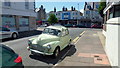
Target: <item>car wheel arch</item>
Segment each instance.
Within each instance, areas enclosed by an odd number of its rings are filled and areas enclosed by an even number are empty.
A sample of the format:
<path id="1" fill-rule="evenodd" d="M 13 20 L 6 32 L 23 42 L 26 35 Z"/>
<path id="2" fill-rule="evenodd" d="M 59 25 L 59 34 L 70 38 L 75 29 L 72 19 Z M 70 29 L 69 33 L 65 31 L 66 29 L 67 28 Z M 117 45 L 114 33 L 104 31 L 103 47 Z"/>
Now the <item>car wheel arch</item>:
<path id="1" fill-rule="evenodd" d="M 14 32 L 13 32 L 11 35 L 12 38 L 14 34 L 16 34 L 18 38 L 18 33 Z"/>

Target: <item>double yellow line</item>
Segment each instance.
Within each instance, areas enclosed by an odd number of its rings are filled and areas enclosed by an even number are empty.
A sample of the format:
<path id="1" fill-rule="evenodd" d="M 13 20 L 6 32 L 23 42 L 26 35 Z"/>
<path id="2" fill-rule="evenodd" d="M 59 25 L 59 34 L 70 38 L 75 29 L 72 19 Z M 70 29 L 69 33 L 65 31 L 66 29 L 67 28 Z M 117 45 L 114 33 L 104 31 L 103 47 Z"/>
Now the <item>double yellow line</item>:
<path id="1" fill-rule="evenodd" d="M 82 33 L 79 33 L 81 34 L 72 41 L 74 44 L 79 38 L 80 37 L 86 32 L 84 30 Z"/>

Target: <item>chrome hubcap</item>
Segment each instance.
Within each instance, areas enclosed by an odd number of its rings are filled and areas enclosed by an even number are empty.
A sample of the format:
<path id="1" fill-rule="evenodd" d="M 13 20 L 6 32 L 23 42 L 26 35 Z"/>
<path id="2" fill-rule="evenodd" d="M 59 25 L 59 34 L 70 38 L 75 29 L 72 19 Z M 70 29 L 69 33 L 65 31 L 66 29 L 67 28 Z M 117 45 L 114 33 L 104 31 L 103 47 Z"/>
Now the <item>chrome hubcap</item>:
<path id="1" fill-rule="evenodd" d="M 57 48 L 55 56 L 56 55 L 57 57 L 59 52 Z"/>
<path id="2" fill-rule="evenodd" d="M 16 38 L 18 36 L 15 34 L 14 33 L 13 38 Z"/>

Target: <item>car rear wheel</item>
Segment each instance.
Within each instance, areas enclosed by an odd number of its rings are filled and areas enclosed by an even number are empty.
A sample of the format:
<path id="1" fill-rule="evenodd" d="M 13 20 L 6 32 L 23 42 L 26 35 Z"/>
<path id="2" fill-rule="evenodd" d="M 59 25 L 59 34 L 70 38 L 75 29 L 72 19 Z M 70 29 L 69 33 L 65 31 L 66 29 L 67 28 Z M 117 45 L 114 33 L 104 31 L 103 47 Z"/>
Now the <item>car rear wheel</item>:
<path id="1" fill-rule="evenodd" d="M 56 58 L 58 57 L 60 52 L 60 48 L 58 47 L 57 47 L 54 52 L 53 57 Z"/>
<path id="2" fill-rule="evenodd" d="M 69 46 L 71 46 L 71 38 L 68 45 Z"/>
<path id="3" fill-rule="evenodd" d="M 18 37 L 16 33 L 13 33 L 12 36 L 13 39 L 16 39 Z"/>

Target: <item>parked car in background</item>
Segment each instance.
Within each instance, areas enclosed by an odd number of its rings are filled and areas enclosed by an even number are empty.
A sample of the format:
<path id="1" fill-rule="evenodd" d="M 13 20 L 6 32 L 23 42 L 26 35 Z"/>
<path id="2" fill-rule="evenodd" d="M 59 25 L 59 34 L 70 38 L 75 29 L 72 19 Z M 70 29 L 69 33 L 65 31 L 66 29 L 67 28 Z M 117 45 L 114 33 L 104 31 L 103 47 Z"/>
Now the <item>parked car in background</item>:
<path id="1" fill-rule="evenodd" d="M 67 24 L 63 26 L 67 27 L 73 27 L 73 25 L 71 24 Z"/>
<path id="2" fill-rule="evenodd" d="M 11 38 L 16 39 L 14 38 L 18 38 L 19 35 L 17 31 L 4 27 L 0 27 L 0 39 Z"/>
<path id="3" fill-rule="evenodd" d="M 92 28 L 102 28 L 102 26 L 95 24 L 90 27 Z"/>
<path id="4" fill-rule="evenodd" d="M 19 55 L 14 52 L 10 47 L 6 46 L 7 45 L 0 44 L 0 58 L 1 58 L 0 62 L 2 62 L 2 64 L 0 64 L 1 66 L 0 67 L 3 68 L 13 68 L 14 67 L 15 68 L 19 68 L 17 67 L 23 68 L 22 59 Z"/>
<path id="5" fill-rule="evenodd" d="M 75 25 L 75 27 L 82 28 L 86 28 L 86 26 L 82 25 Z"/>
<path id="6" fill-rule="evenodd" d="M 59 54 L 61 50 L 63 50 L 66 46 L 70 45 L 71 41 L 71 36 L 70 38 L 69 32 L 67 28 L 63 26 L 49 26 L 45 28 L 42 34 L 35 38 L 32 38 L 28 40 L 28 47 L 27 47 L 29 51 L 30 49 L 31 53 L 32 54 L 34 55 L 35 54 L 52 55 L 56 58 Z"/>

